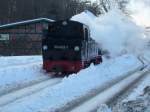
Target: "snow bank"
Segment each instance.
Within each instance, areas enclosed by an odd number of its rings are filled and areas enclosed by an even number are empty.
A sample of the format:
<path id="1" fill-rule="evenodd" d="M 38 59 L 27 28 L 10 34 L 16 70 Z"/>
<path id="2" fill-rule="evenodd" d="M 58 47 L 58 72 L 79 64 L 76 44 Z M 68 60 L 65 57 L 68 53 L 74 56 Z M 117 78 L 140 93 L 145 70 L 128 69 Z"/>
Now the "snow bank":
<path id="1" fill-rule="evenodd" d="M 41 56 L 33 56 L 29 57 L 23 56 L 18 57 L 20 56 L 16 57 L 0 57 L 0 89 L 0 95 L 4 93 L 4 91 L 6 91 L 12 88 L 15 88 L 20 87 L 24 84 L 28 84 L 30 82 L 35 81 L 39 81 L 36 79 L 41 79 L 41 80 L 49 76 L 44 76 L 44 71 L 43 73 L 42 67 Z M 28 63 L 30 64 L 27 64 Z"/>
<path id="2" fill-rule="evenodd" d="M 133 70 L 141 68 L 143 66 L 141 63 L 135 56 L 131 55 L 124 55 L 124 56 L 109 60 L 106 61 L 99 65 L 95 66 L 91 65 L 89 68 L 82 70 L 77 74 L 70 75 L 69 77 L 65 77 L 62 81 L 62 82 L 52 87 L 46 88 L 40 92 L 18 100 L 2 108 L 0 108 L 0 111 L 7 112 L 17 112 L 15 111 L 23 112 L 27 112 L 48 111 L 52 111 L 56 109 L 57 108 L 62 107 L 68 103 L 84 95 L 85 95 L 94 89 L 105 84 L 108 81 L 115 79 L 120 76 L 126 75 L 126 73 L 133 71 Z"/>
<path id="3" fill-rule="evenodd" d="M 17 83 L 22 83 L 27 80 L 32 80 L 38 76 L 40 75 L 44 75 L 42 73 L 42 64 L 40 63 L 36 63 L 34 64 L 22 65 L 18 66 L 20 67 L 16 66 L 13 67 L 0 69 L 0 77 L 1 81 L 0 82 L 0 87 L 2 86 L 9 85 Z"/>
<path id="4" fill-rule="evenodd" d="M 137 26 L 134 22 L 125 16 L 120 10 L 116 9 L 115 9 L 111 11 L 102 16 L 97 17 L 91 14 L 90 12 L 86 11 L 72 17 L 71 19 L 75 21 L 78 21 L 87 25 L 90 27 L 91 33 L 92 38 L 96 40 L 99 43 L 103 50 L 107 50 L 110 54 L 111 57 L 113 57 L 127 53 L 141 54 L 146 45 L 147 39 L 146 37 L 145 39 L 144 31 L 141 27 Z"/>
<path id="5" fill-rule="evenodd" d="M 19 65 L 31 63 L 38 62 L 42 62 L 42 56 L 10 56 L 8 57 L 0 57 L 0 69 L 6 67 Z"/>

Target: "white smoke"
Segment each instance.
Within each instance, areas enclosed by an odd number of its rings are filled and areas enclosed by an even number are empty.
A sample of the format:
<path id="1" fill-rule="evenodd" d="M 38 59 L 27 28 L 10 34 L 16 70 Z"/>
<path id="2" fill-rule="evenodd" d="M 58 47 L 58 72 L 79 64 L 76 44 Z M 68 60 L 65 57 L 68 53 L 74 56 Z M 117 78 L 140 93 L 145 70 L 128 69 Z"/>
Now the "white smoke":
<path id="1" fill-rule="evenodd" d="M 146 26 L 150 26 L 150 0 L 130 0 L 128 5 L 127 6 L 127 11 L 128 9 L 130 13 L 131 11 L 131 15 L 134 19 L 138 25 Z"/>
<path id="2" fill-rule="evenodd" d="M 127 53 L 137 54 L 137 55 L 141 54 L 144 48 L 146 43 L 146 39 L 144 38 L 143 29 L 139 26 L 138 26 L 132 21 L 123 14 L 122 13 L 120 10 L 116 9 L 115 9 L 102 16 L 97 17 L 93 16 L 90 12 L 84 12 L 80 14 L 76 15 L 72 17 L 72 20 L 78 21 L 85 24 L 89 26 L 91 31 L 91 37 L 97 41 L 102 47 L 102 49 L 107 50 L 110 54 L 111 57 L 115 57 L 119 55 L 121 55 Z"/>

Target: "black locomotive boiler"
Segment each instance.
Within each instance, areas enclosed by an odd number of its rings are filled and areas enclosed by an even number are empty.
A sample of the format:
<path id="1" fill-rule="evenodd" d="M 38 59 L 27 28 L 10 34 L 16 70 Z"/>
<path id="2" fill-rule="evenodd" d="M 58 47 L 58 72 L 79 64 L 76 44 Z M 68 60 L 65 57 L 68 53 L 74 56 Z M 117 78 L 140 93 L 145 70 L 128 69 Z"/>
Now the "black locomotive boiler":
<path id="1" fill-rule="evenodd" d="M 48 72 L 50 72 L 54 74 L 58 74 L 60 75 L 62 74 L 75 73 L 84 68 L 88 67 L 91 63 L 98 64 L 103 61 L 102 60 L 100 50 L 97 43 L 90 37 L 90 31 L 88 26 L 78 22 L 70 20 L 63 20 L 59 21 L 56 21 L 49 24 L 48 29 L 44 30 L 43 35 L 44 33 L 44 36 L 42 40 L 42 45 L 43 65 L 43 69 L 44 69 Z"/>

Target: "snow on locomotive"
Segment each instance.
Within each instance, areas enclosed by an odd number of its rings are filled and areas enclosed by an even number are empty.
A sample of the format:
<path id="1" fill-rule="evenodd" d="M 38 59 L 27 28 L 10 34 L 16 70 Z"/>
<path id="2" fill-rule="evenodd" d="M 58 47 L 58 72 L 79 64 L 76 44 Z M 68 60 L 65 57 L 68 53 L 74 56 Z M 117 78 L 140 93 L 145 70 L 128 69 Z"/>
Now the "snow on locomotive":
<path id="1" fill-rule="evenodd" d="M 43 70 L 44 68 L 47 72 L 51 72 L 53 74 L 59 74 L 57 75 L 72 73 L 76 72 L 75 73 L 84 68 L 88 67 L 91 63 L 98 64 L 103 61 L 100 53 L 99 51 L 98 45 L 90 36 L 90 31 L 88 27 L 88 26 L 78 22 L 69 20 L 62 20 L 60 21 L 53 22 L 49 24 L 48 29 L 44 30 L 44 36 L 42 40 L 42 44 L 43 64 Z"/>

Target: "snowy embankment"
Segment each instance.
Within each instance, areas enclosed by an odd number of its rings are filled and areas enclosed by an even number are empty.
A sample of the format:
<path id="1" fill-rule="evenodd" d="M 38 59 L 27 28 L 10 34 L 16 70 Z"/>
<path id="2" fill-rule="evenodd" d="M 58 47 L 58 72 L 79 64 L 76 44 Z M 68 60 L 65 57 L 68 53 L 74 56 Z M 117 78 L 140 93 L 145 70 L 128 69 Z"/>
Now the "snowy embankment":
<path id="1" fill-rule="evenodd" d="M 40 56 L 11 56 L 7 57 L 0 57 L 0 69 L 6 67 L 4 68 L 9 67 L 19 65 L 27 64 L 37 62 L 42 62 L 42 57 Z"/>
<path id="2" fill-rule="evenodd" d="M 29 84 L 37 82 L 41 80 L 44 80 L 48 78 L 48 76 L 45 76 L 43 71 L 42 68 L 41 56 L 31 56 L 33 57 L 27 56 L 23 56 L 18 57 L 0 57 L 1 66 L 3 66 L 0 69 L 0 95 L 1 95 L 15 89 L 23 87 Z M 4 66 L 6 67 L 3 67 Z"/>
<path id="3" fill-rule="evenodd" d="M 108 60 L 99 65 L 95 66 L 91 65 L 89 68 L 82 70 L 77 74 L 70 75 L 69 77 L 65 77 L 62 81 L 62 82 L 52 87 L 46 88 L 43 90 L 35 94 L 18 100 L 12 103 L 0 108 L 0 111 L 7 112 L 14 112 L 18 111 L 21 112 L 25 112 L 50 111 L 66 106 L 71 102 L 88 94 L 97 88 L 104 85 L 105 84 L 109 81 L 116 79 L 116 78 L 121 76 L 126 75 L 131 72 L 138 70 L 143 67 L 142 63 L 138 60 L 138 58 L 132 55 L 124 55 L 124 56 Z"/>

